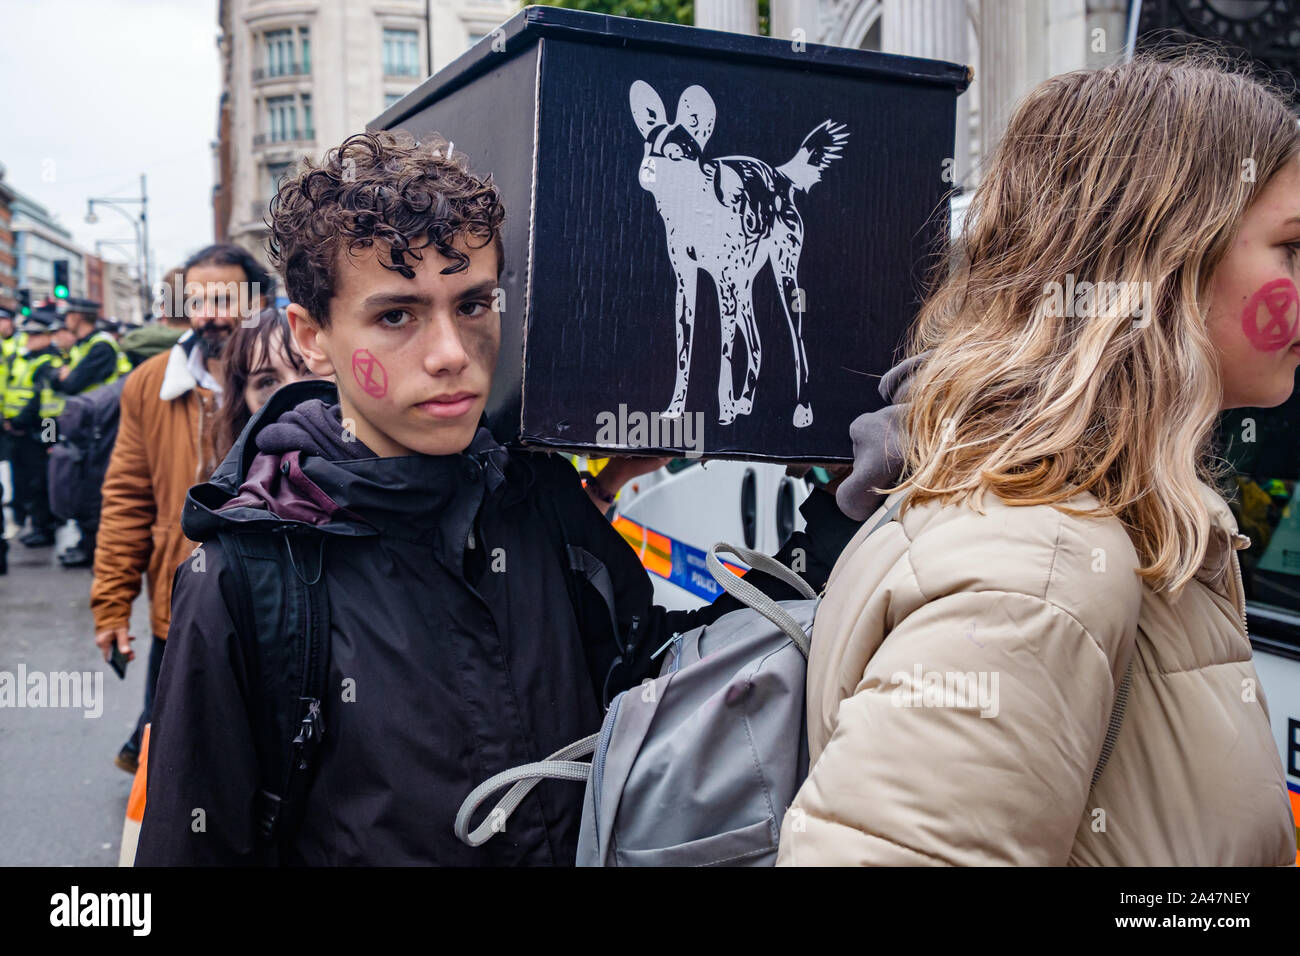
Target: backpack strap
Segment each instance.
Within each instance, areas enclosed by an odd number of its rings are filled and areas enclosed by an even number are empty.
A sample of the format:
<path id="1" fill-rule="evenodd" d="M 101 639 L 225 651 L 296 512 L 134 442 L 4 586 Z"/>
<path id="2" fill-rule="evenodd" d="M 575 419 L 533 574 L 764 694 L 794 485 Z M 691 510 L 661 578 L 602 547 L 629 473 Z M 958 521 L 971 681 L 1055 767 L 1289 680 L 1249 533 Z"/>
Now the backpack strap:
<path id="1" fill-rule="evenodd" d="M 761 614 L 784 632 L 807 659 L 810 648 L 808 637 L 804 630 L 779 603 L 724 566 L 718 556 L 719 551 L 734 554 L 755 568 L 780 580 L 794 588 L 807 599 L 816 600 L 818 596 L 811 586 L 794 572 L 772 558 L 752 550 L 719 542 L 711 547 L 706 556 L 706 566 L 724 590 L 746 606 Z"/>
<path id="2" fill-rule="evenodd" d="M 868 537 L 896 518 L 903 503 L 908 496 L 907 491 L 897 497 L 892 505 L 887 509 L 885 513 L 868 534 Z"/>
<path id="3" fill-rule="evenodd" d="M 589 619 L 585 591 L 594 591 L 600 602 L 600 609 L 590 609 L 603 622 L 608 621 L 612 638 L 619 653 L 603 677 L 603 691 L 596 688 L 606 710 L 610 703 L 610 680 L 623 662 L 633 660 L 639 642 L 641 617 L 633 615 L 626 635 L 620 631 L 612 579 L 607 568 L 600 559 L 585 549 L 570 542 L 565 525 L 552 496 L 543 494 L 535 497 L 539 504 L 539 512 L 562 569 L 568 595 L 581 634 L 586 635 L 592 633 L 593 623 Z"/>
<path id="4" fill-rule="evenodd" d="M 258 758 L 260 784 L 253 810 L 257 836 L 265 843 L 273 861 L 297 829 L 324 727 L 322 710 L 329 670 L 329 602 L 322 583 L 325 535 L 315 532 L 302 533 L 298 526 L 283 525 L 267 531 L 219 534 L 222 546 L 238 576 L 244 597 L 245 615 L 240 637 L 254 679 L 251 719 Z"/>
<path id="5" fill-rule="evenodd" d="M 506 821 L 531 790 L 544 778 L 586 783 L 591 770 L 591 764 L 578 761 L 573 758 L 588 756 L 594 753 L 601 733 L 596 733 L 567 745 L 541 761 L 516 767 L 497 774 L 477 786 L 463 801 L 455 820 L 454 831 L 458 839 L 472 847 L 481 846 L 504 828 Z M 481 804 L 497 790 L 512 784 L 511 789 L 489 813 L 487 819 L 470 833 L 469 828 L 470 819 Z"/>

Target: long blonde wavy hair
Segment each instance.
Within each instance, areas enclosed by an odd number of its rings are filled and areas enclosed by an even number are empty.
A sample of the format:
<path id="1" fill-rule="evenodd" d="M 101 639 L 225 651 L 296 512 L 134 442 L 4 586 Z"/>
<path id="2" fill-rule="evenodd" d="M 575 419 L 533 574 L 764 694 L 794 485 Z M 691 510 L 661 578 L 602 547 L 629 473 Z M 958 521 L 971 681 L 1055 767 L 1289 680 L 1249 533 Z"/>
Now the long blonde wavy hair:
<path id="1" fill-rule="evenodd" d="M 1057 504 L 1084 490 L 1099 499 L 1099 508 L 1075 513 L 1115 515 L 1125 524 L 1142 564 L 1139 573 L 1156 590 L 1178 591 L 1196 572 L 1206 553 L 1211 521 L 1197 484 L 1215 481 L 1210 444 L 1221 397 L 1217 357 L 1205 327 L 1209 281 L 1233 240 L 1244 213 L 1269 180 L 1300 151 L 1300 130 L 1283 97 L 1222 57 L 1203 52 L 1173 60 L 1142 58 L 1112 68 L 1066 73 L 1038 85 L 1019 105 L 973 198 L 963 229 L 913 327 L 907 354 L 931 352 L 912 380 L 902 487 L 910 488 L 908 507 L 930 499 L 969 501 L 978 509 L 986 491 L 1014 505 Z M 1149 282 L 1151 314 L 1135 319 L 1128 300 L 1115 297 L 1090 316 L 1061 316 L 1046 292 L 1069 275 L 1078 282 Z"/>

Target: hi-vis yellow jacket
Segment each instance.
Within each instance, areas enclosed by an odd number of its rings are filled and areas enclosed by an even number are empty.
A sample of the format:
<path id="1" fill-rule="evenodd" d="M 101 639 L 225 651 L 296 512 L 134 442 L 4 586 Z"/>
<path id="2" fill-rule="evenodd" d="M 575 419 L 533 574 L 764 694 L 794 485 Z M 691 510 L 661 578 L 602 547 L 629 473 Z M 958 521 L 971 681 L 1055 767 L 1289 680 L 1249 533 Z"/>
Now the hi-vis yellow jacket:
<path id="1" fill-rule="evenodd" d="M 3 392 L 3 415 L 5 419 L 13 419 L 19 415 L 36 394 L 35 380 L 39 371 L 48 365 L 58 369 L 63 364 L 58 354 L 51 349 L 34 354 L 25 353 L 15 356 L 9 370 Z M 40 414 L 41 418 L 53 418 L 62 413 L 65 401 L 47 385 L 41 389 Z"/>

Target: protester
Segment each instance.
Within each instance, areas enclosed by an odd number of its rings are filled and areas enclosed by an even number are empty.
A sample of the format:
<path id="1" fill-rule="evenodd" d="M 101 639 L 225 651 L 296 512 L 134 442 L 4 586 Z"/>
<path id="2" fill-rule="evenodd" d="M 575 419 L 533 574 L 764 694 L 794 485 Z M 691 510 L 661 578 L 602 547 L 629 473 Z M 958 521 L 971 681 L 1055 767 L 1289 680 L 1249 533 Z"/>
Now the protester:
<path id="1" fill-rule="evenodd" d="M 68 310 L 65 315 L 65 334 L 74 340 L 70 343 L 64 341 L 59 347 L 66 350 L 66 359 L 53 386 L 56 392 L 66 396 L 85 394 L 113 382 L 131 370 L 131 365 L 102 319 L 98 318 L 100 303 L 88 299 L 72 298 L 67 301 Z M 94 521 L 81 519 L 76 522 L 79 533 L 79 541 L 57 556 L 60 564 L 68 568 L 90 567 L 93 561 L 97 526 Z"/>
<path id="2" fill-rule="evenodd" d="M 1300 131 L 1285 101 L 1246 75 L 1207 60 L 1139 61 L 1058 76 L 1036 87 L 1018 108 L 974 197 L 955 263 L 946 263 L 913 331 L 909 355 L 924 355 L 904 396 L 903 479 L 887 502 L 899 519 L 871 532 L 890 511 L 875 514 L 841 556 L 817 615 L 807 680 L 811 771 L 784 820 L 779 861 L 788 864 L 1295 865 L 1295 829 L 1245 626 L 1244 595 L 1234 549 L 1243 545 L 1227 505 L 1211 487 L 1210 435 L 1222 408 L 1275 406 L 1291 395 L 1300 354 L 1296 316 L 1300 242 Z M 876 443 L 857 447 L 859 467 L 875 471 L 889 450 Z M 841 501 L 856 512 L 869 488 L 846 482 Z M 1063 304 L 1062 284 L 1080 293 Z"/>
<path id="3" fill-rule="evenodd" d="M 211 863 L 573 865 L 583 789 L 568 783 L 542 783 L 521 803 L 502 838 L 472 849 L 453 836 L 456 809 L 477 783 L 496 772 L 534 761 L 598 729 L 608 697 L 658 668 L 651 656 L 671 635 L 739 605 L 727 598 L 699 611 L 670 613 L 653 605 L 650 577 L 560 457 L 503 448 L 482 423 L 500 337 L 500 315 L 491 308 L 502 270 L 501 201 L 493 181 L 473 176 L 437 137 L 420 145 L 385 132 L 355 135 L 281 187 L 272 205 L 272 249 L 291 298 L 289 321 L 308 368 L 337 382 L 301 382 L 281 388 L 250 422 L 211 481 L 192 490 L 186 504 L 185 533 L 202 541 L 202 570 L 192 561 L 177 568 L 171 634 L 151 730 L 148 794 L 136 863 L 146 865 Z M 310 771 L 292 770 L 286 787 L 278 765 L 262 766 L 264 714 L 287 715 L 276 684 L 294 632 L 256 630 L 256 607 L 295 589 L 287 574 L 328 596 L 327 694 L 297 704 L 286 725 L 308 747 L 320 743 Z M 790 539 L 809 552 L 807 574 L 815 587 L 831 562 L 817 550 L 817 525 L 845 526 L 830 497 L 819 492 L 806 512 L 814 533 Z M 250 566 L 244 548 L 264 545 L 305 563 L 283 573 Z M 793 589 L 751 572 L 779 597 L 794 597 Z M 192 827 L 194 807 L 206 811 L 203 832 Z M 285 612 L 301 622 L 304 608 L 292 603 Z"/>
<path id="4" fill-rule="evenodd" d="M 52 431 L 53 421 L 61 410 L 62 402 L 50 389 L 62 365 L 61 357 L 52 342 L 52 334 L 60 319 L 53 311 L 37 310 L 23 320 L 19 330 L 26 334 L 24 351 L 16 355 L 7 375 L 3 398 L 4 427 L 9 439 L 16 510 L 29 517 L 32 528 L 18 537 L 21 543 L 31 548 L 52 546 L 57 523 L 49 506 L 47 471 L 49 449 L 56 436 Z"/>
<path id="5" fill-rule="evenodd" d="M 157 321 L 150 321 L 125 333 L 118 343 L 135 368 L 154 355 L 172 348 L 191 327 L 184 309 L 184 289 L 185 283 L 183 267 L 170 270 L 169 277 L 160 284 L 158 300 L 154 303 L 159 315 Z"/>
<path id="6" fill-rule="evenodd" d="M 195 547 L 181 532 L 180 520 L 186 489 L 210 475 L 218 460 L 215 447 L 216 416 L 220 394 L 221 354 L 244 310 L 263 308 L 263 297 L 273 296 L 275 282 L 248 252 L 234 245 L 213 245 L 195 254 L 184 266 L 184 305 L 192 328 L 169 350 L 145 361 L 129 376 L 122 392 L 118 436 L 104 483 L 101 518 L 90 601 L 96 628 L 95 641 L 107 660 L 114 646 L 133 661 L 128 628 L 132 604 L 140 591 L 142 574 L 148 574 L 152 629 L 144 707 L 134 733 L 121 749 L 115 763 L 132 774 L 138 765 L 140 737 L 149 715 L 168 630 L 173 569 Z"/>
<path id="7" fill-rule="evenodd" d="M 278 388 L 289 383 L 315 377 L 307 367 L 294 342 L 287 318 L 279 309 L 271 308 L 260 313 L 257 321 L 237 328 L 232 335 L 223 369 L 223 401 L 217 424 L 217 447 L 219 456 L 224 458 L 254 413 L 258 411 Z"/>

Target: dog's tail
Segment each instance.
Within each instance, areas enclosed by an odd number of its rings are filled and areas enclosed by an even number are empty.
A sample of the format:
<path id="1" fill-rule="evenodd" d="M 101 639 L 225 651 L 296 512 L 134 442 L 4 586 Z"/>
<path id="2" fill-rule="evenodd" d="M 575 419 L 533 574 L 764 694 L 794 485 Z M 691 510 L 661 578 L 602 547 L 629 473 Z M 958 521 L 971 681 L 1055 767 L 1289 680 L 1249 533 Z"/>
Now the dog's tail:
<path id="1" fill-rule="evenodd" d="M 796 188 L 806 191 L 821 179 L 821 173 L 835 160 L 840 158 L 840 152 L 849 135 L 846 126 L 828 119 L 815 128 L 809 133 L 792 159 L 777 170 L 790 179 Z"/>

